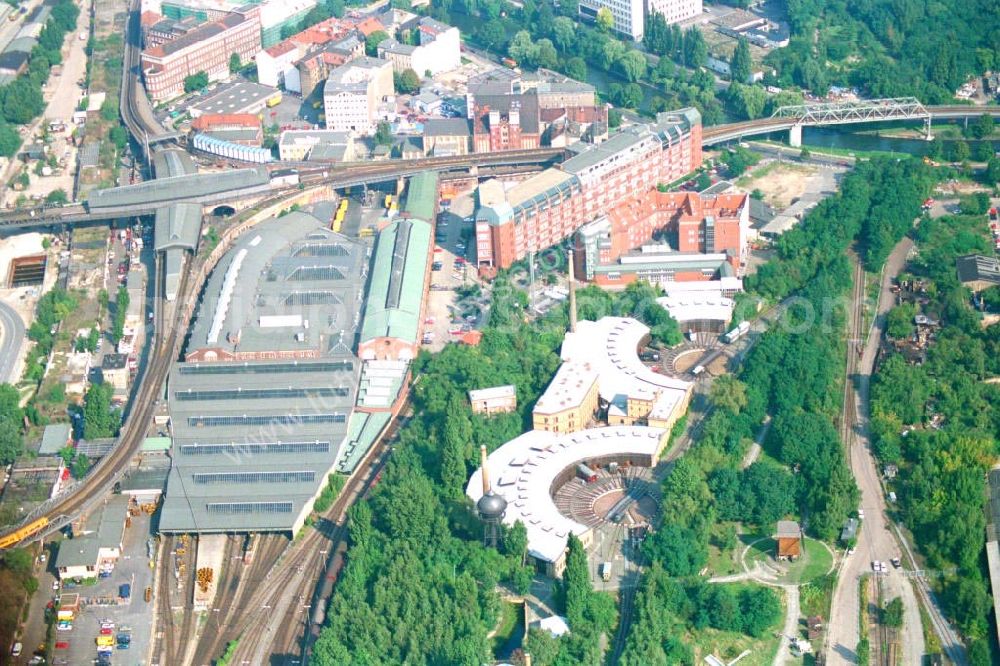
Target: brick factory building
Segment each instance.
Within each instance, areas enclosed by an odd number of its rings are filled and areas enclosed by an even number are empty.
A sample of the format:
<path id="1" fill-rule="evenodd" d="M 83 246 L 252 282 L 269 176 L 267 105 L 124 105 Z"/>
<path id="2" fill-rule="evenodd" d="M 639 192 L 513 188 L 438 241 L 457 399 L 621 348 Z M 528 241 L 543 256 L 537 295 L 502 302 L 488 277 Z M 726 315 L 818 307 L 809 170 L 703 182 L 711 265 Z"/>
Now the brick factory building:
<path id="1" fill-rule="evenodd" d="M 478 189 L 479 207 L 476 213 L 476 242 L 478 267 L 485 272 L 508 267 L 528 254 L 547 248 L 571 236 L 579 227 L 600 217 L 637 191 L 648 191 L 658 184 L 674 181 L 697 168 L 702 162 L 700 113 L 692 107 L 678 111 L 658 114 L 655 123 L 631 126 L 619 132 L 601 144 L 588 146 L 557 168 L 548 169 L 507 189 L 502 181 L 494 179 L 483 183 Z"/>

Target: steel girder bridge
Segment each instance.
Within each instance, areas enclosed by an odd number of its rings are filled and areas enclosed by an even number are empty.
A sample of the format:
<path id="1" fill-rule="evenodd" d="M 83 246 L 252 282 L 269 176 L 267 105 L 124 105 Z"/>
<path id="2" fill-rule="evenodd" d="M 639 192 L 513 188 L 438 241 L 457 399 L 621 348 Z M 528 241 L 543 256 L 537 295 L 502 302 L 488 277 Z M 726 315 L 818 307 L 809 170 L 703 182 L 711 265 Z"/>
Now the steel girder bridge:
<path id="1" fill-rule="evenodd" d="M 772 115 L 773 119 L 790 119 L 795 122 L 790 131 L 790 143 L 794 146 L 801 145 L 801 134 L 803 125 L 829 125 L 918 119 L 924 121 L 925 135 L 930 138 L 931 114 L 915 97 L 905 97 L 851 102 L 817 103 L 779 107 Z"/>
<path id="2" fill-rule="evenodd" d="M 925 133 L 929 138 L 931 120 L 937 114 L 913 97 L 852 101 L 850 102 L 812 103 L 780 107 L 768 118 L 706 128 L 703 134 L 703 143 L 708 144 L 720 143 L 750 135 L 786 130 L 790 130 L 790 143 L 794 146 L 801 145 L 802 126 L 809 126 L 847 124 L 906 120 L 919 120 L 924 123 Z"/>

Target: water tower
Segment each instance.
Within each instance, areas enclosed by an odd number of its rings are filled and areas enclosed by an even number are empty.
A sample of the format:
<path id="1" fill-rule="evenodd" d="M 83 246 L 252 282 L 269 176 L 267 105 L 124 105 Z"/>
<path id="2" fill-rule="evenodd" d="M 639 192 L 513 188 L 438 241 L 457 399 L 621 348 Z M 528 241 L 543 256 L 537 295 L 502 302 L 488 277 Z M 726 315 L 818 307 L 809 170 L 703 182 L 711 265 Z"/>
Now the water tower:
<path id="1" fill-rule="evenodd" d="M 485 444 L 480 446 L 481 459 L 481 466 L 483 489 L 483 495 L 477 503 L 477 511 L 484 524 L 484 535 L 483 539 L 484 545 L 496 548 L 500 535 L 500 525 L 505 514 L 507 503 L 503 497 L 493 492 L 489 480 L 487 465 L 487 456 Z"/>

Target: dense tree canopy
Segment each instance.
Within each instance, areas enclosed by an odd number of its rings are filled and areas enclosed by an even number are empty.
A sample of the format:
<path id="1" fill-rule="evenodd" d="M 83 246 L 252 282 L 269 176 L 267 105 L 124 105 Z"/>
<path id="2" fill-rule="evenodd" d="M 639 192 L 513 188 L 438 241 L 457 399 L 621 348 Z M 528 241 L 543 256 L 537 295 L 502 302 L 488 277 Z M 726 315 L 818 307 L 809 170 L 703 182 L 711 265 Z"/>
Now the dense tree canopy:
<path id="1" fill-rule="evenodd" d="M 870 0 L 789 0 L 787 5 L 792 31 L 791 45 L 771 54 L 766 60 L 779 70 L 778 83 L 784 87 L 795 83 L 822 95 L 829 82 L 857 85 L 870 97 L 894 97 L 915 95 L 926 103 L 947 103 L 955 91 L 971 75 L 979 75 L 993 67 L 1000 43 L 994 23 L 983 18 L 995 16 L 996 10 L 991 0 L 961 0 L 946 4 L 907 0 L 887 3 Z"/>
<path id="2" fill-rule="evenodd" d="M 989 248 L 988 232 L 979 215 L 923 219 L 915 232 L 918 252 L 906 267 L 910 274 L 925 281 L 927 300 L 918 307 L 941 324 L 922 364 L 910 363 L 902 354 L 891 354 L 879 367 L 872 386 L 873 446 L 882 463 L 897 463 L 900 473 L 893 483 L 902 515 L 930 569 L 956 572 L 933 581 L 947 610 L 969 642 L 970 662 L 978 664 L 990 663 L 987 638 L 990 601 L 984 568 L 985 521 L 983 479 L 1000 452 L 1000 390 L 982 379 L 1000 374 L 1000 324 L 982 328 L 970 304 L 970 293 L 958 281 L 954 268 L 956 256 Z"/>

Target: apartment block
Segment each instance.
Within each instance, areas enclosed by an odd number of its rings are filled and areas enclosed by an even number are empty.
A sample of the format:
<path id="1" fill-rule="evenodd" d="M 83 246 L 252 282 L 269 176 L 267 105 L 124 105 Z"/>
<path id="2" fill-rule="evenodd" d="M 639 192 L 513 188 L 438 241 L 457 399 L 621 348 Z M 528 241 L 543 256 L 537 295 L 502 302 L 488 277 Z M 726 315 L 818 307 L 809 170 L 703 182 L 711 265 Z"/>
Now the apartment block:
<path id="1" fill-rule="evenodd" d="M 701 162 L 701 118 L 696 109 L 689 108 L 674 112 L 659 114 L 655 123 L 627 127 L 599 145 L 589 145 L 557 168 L 549 169 L 509 187 L 495 178 L 482 184 L 478 191 L 479 207 L 476 213 L 477 265 L 486 272 L 508 267 L 531 252 L 536 252 L 570 237 L 578 228 L 602 216 L 638 191 L 651 190 L 658 184 L 675 180 L 697 168 Z"/>
<path id="2" fill-rule="evenodd" d="M 387 60 L 367 57 L 362 57 L 349 62 L 333 70 L 326 82 L 323 95 L 327 129 L 339 131 L 352 131 L 363 135 L 372 134 L 377 124 L 379 105 L 388 97 L 394 94 L 392 63 Z"/>

